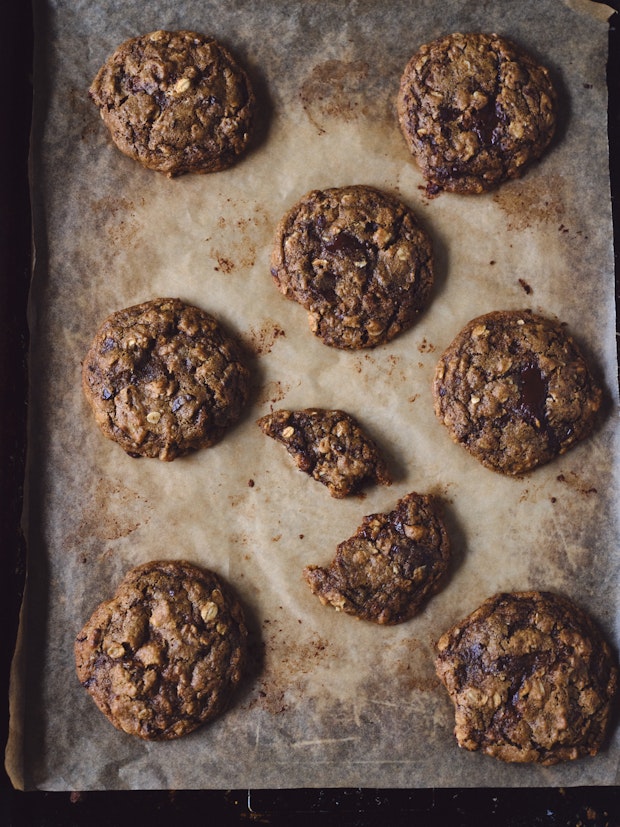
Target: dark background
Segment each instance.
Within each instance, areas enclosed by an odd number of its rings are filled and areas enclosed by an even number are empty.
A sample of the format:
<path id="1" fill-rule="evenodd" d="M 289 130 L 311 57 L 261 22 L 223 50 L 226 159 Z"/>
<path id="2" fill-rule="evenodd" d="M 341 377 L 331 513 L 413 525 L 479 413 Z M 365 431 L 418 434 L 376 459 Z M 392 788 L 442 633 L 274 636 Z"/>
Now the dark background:
<path id="1" fill-rule="evenodd" d="M 337 825 L 341 827 L 371 827 L 375 825 L 424 827 L 496 824 L 505 827 L 620 827 L 620 788 L 590 787 L 560 789 L 462 789 L 386 790 L 375 789 L 176 791 L 81 793 L 18 792 L 13 789 L 2 765 L 0 772 L 0 827 L 82 827 L 191 824 L 195 827 L 245 824 L 282 825 Z M 28 337 L 26 311 L 31 266 L 30 249 L 30 211 L 28 187 L 28 152 L 32 88 L 32 21 L 29 3 L 19 0 L 2 14 L 3 41 L 0 51 L 1 108 L 0 115 L 0 350 L 0 625 L 0 744 L 4 750 L 8 720 L 8 687 L 10 660 L 16 634 L 25 570 L 25 550 L 20 528 L 26 438 Z M 607 0 L 616 11 L 610 21 L 608 66 L 610 163 L 614 225 L 617 308 L 620 296 L 618 252 L 620 241 L 620 0 Z"/>

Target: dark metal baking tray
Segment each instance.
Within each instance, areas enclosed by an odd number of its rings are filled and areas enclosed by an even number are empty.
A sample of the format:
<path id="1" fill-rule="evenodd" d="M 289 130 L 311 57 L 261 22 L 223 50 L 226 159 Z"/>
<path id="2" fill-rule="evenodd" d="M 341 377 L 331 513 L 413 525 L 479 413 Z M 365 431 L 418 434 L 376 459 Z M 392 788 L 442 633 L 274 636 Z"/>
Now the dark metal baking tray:
<path id="1" fill-rule="evenodd" d="M 459 789 L 392 790 L 370 789 L 167 791 L 72 793 L 19 792 L 13 789 L 3 769 L 0 784 L 0 823 L 12 827 L 44 825 L 122 825 L 147 820 L 152 825 L 184 823 L 189 820 L 220 825 L 251 823 L 274 825 L 287 824 L 392 825 L 467 825 L 490 823 L 512 827 L 543 825 L 562 827 L 617 827 L 620 823 L 620 789 L 616 787 L 578 787 L 569 789 L 485 790 Z M 28 185 L 28 153 L 32 92 L 30 70 L 32 62 L 32 15 L 28 4 L 14 4 L 0 54 L 5 82 L 0 148 L 3 181 L 0 190 L 0 380 L 2 403 L 0 407 L 0 519 L 3 553 L 0 558 L 0 578 L 4 625 L 0 662 L 2 707 L 0 736 L 5 744 L 8 724 L 8 688 L 11 657 L 16 637 L 25 573 L 25 549 L 21 528 L 28 394 L 28 329 L 26 315 L 31 264 L 30 209 Z M 620 297 L 618 252 L 620 240 L 620 1 L 607 3 L 617 10 L 610 20 L 608 70 L 610 166 L 614 228 L 617 308 Z"/>

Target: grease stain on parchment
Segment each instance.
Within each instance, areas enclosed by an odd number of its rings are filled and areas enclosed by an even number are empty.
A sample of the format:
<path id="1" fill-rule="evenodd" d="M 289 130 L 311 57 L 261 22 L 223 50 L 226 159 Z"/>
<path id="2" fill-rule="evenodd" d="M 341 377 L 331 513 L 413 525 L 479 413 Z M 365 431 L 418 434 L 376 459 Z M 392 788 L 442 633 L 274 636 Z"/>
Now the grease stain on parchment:
<path id="1" fill-rule="evenodd" d="M 262 405 L 268 403 L 274 405 L 280 402 L 284 399 L 291 389 L 289 384 L 279 380 L 274 380 L 266 383 L 260 390 L 257 400 L 257 404 Z"/>
<path id="2" fill-rule="evenodd" d="M 152 508 L 146 499 L 120 482 L 114 482 L 102 478 L 97 481 L 87 496 L 80 513 L 80 523 L 65 537 L 65 547 L 69 550 L 79 551 L 84 555 L 94 547 L 112 541 L 117 541 L 129 536 L 149 522 Z"/>
<path id="3" fill-rule="evenodd" d="M 301 85 L 299 95 L 303 108 L 311 122 L 321 134 L 325 132 L 325 121 L 334 118 L 350 121 L 369 114 L 369 106 L 365 81 L 369 73 L 369 66 L 364 60 L 350 61 L 330 59 L 316 65 Z"/>
<path id="4" fill-rule="evenodd" d="M 298 628 L 287 628 L 286 621 L 273 618 L 264 618 L 262 628 L 264 647 L 264 665 L 263 672 L 254 697 L 251 702 L 251 706 L 258 706 L 271 714 L 279 714 L 285 712 L 290 708 L 294 709 L 304 696 L 308 683 L 308 675 L 334 657 L 338 647 L 318 633 L 304 640 L 297 637 L 298 629 L 302 624 L 301 618 L 297 620 Z"/>
<path id="5" fill-rule="evenodd" d="M 435 714 L 428 714 L 428 705 L 435 706 L 439 690 L 439 682 L 434 672 L 432 655 L 428 647 L 412 636 L 406 636 L 394 641 L 382 636 L 382 644 L 375 649 L 375 666 L 371 671 L 351 669 L 351 660 L 356 658 L 354 637 L 350 640 L 351 652 L 344 641 L 318 633 L 302 641 L 294 641 L 294 635 L 302 629 L 302 625 L 287 630 L 274 618 L 263 623 L 266 656 L 263 673 L 250 702 L 251 706 L 279 719 L 279 726 L 294 748 L 336 761 L 342 759 L 359 738 L 368 744 L 365 755 L 367 760 L 386 760 L 379 744 L 392 743 L 402 749 L 403 725 L 412 726 L 430 745 L 436 738 Z M 296 725 L 294 715 L 301 703 L 307 712 L 303 731 Z M 378 727 L 381 731 L 381 738 L 374 737 Z"/>
<path id="6" fill-rule="evenodd" d="M 209 255 L 214 261 L 213 270 L 227 275 L 238 269 L 250 269 L 256 264 L 259 252 L 264 242 L 266 230 L 271 228 L 271 220 L 265 208 L 259 205 L 250 206 L 243 204 L 237 204 L 228 197 L 224 204 L 229 213 L 220 215 L 216 223 L 217 233 L 206 238 L 205 242 L 209 243 Z M 225 246 L 232 241 L 232 247 Z"/>
<path id="7" fill-rule="evenodd" d="M 258 356 L 269 354 L 277 341 L 286 336 L 285 330 L 275 321 L 270 319 L 266 319 L 259 325 L 250 327 L 249 334 L 244 340 L 251 351 Z"/>
<path id="8" fill-rule="evenodd" d="M 503 212 L 506 218 L 508 230 L 521 231 L 534 226 L 556 222 L 560 226 L 566 210 L 563 198 L 563 183 L 560 177 L 556 175 L 538 179 L 521 180 L 505 184 L 493 194 L 493 200 Z"/>
<path id="9" fill-rule="evenodd" d="M 532 549 L 530 568 L 530 586 L 537 588 L 556 588 L 572 596 L 577 583 L 581 594 L 582 589 L 595 588 L 598 581 L 606 576 L 603 570 L 605 563 L 593 541 L 597 534 L 601 503 L 597 486 L 574 471 L 565 471 L 557 474 L 554 483 L 538 488 L 530 485 L 523 491 L 520 502 L 535 504 L 546 500 L 548 506 L 537 522 L 538 528 L 536 532 L 527 534 L 527 550 Z"/>
<path id="10" fill-rule="evenodd" d="M 93 214 L 100 217 L 105 228 L 104 232 L 113 247 L 130 246 L 135 244 L 141 230 L 141 225 L 136 216 L 136 206 L 129 198 L 122 197 L 105 196 L 94 201 L 91 205 Z"/>

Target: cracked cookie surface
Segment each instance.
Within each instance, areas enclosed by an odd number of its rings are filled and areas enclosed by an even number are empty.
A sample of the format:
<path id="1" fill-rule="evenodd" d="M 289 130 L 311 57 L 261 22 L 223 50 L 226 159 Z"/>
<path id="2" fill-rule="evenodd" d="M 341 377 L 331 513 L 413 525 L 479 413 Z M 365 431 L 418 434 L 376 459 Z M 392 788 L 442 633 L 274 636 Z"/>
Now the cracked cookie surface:
<path id="1" fill-rule="evenodd" d="M 436 366 L 433 388 L 435 412 L 446 427 L 453 441 L 462 445 L 487 468 L 509 475 L 523 474 L 553 459 L 592 433 L 602 399 L 602 392 L 592 375 L 582 354 L 562 324 L 526 311 L 493 311 L 470 321 L 447 348 Z"/>
<path id="2" fill-rule="evenodd" d="M 496 34 L 474 33 L 453 33 L 422 46 L 408 63 L 401 78 L 397 107 L 401 130 L 409 147 L 428 183 L 427 192 L 432 196 L 443 190 L 471 194 L 489 190 L 506 180 L 519 177 L 530 164 L 542 156 L 553 138 L 556 122 L 557 96 L 548 71 L 518 46 Z"/>
<path id="3" fill-rule="evenodd" d="M 364 517 L 361 525 L 352 537 L 338 545 L 334 559 L 328 567 L 309 566 L 304 569 L 304 579 L 323 604 L 365 620 L 385 625 L 392 625 L 406 621 L 419 612 L 427 599 L 438 590 L 441 581 L 448 568 L 450 557 L 450 543 L 444 523 L 438 511 L 438 505 L 432 497 L 413 492 L 400 499 L 391 512 L 372 514 Z"/>
<path id="4" fill-rule="evenodd" d="M 411 326 L 428 302 L 433 283 L 433 259 L 430 239 L 412 211 L 396 199 L 377 189 L 361 185 L 310 191 L 283 217 L 278 226 L 271 258 L 271 273 L 276 286 L 284 296 L 297 302 L 308 311 L 310 327 L 313 333 L 329 346 L 347 349 L 368 348 L 387 342 Z"/>
<path id="5" fill-rule="evenodd" d="M 249 369 L 243 364 L 239 345 L 211 315 L 178 299 L 155 299 L 113 313 L 99 328 L 82 366 L 82 386 L 97 422 L 105 436 L 115 441 L 131 456 L 153 457 L 169 461 L 202 447 L 207 447 L 216 443 L 239 417 L 249 396 Z"/>
<path id="6" fill-rule="evenodd" d="M 342 498 L 357 492 L 367 483 L 375 482 L 386 485 L 391 484 L 391 475 L 374 442 L 367 436 L 354 418 L 341 410 L 307 409 L 298 411 L 282 410 L 276 411 L 259 419 L 258 424 L 264 434 L 282 443 L 293 458 L 298 468 L 326 486 L 333 497 Z"/>
<path id="7" fill-rule="evenodd" d="M 247 74 L 223 45 L 211 37 L 193 31 L 157 31 L 130 39 L 121 44 L 99 70 L 90 88 L 90 97 L 97 106 L 116 146 L 125 154 L 147 167 L 173 176 L 185 173 L 205 173 L 218 171 L 233 165 L 245 151 L 250 139 L 255 106 L 255 97 Z"/>
<path id="8" fill-rule="evenodd" d="M 609 647 L 589 616 L 564 597 L 552 593 L 532 591 L 496 594 L 441 637 L 437 644 L 436 671 L 455 705 L 455 733 L 459 746 L 469 750 L 478 750 L 504 761 L 540 763 L 546 765 L 596 754 L 603 743 L 617 686 L 617 667 Z"/>
<path id="9" fill-rule="evenodd" d="M 146 740 L 168 740 L 184 736 L 224 711 L 242 677 L 247 654 L 247 632 L 241 606 L 226 584 L 214 573 L 184 561 L 153 561 L 130 570 L 120 584 L 113 598 L 99 605 L 76 638 L 75 657 L 78 678 L 100 709 L 116 728 Z"/>

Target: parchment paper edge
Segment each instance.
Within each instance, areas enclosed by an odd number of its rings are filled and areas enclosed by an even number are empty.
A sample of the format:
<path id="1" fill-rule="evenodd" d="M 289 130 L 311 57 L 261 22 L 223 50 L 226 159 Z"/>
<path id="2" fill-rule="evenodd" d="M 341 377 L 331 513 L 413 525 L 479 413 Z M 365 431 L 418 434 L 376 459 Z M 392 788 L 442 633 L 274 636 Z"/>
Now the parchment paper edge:
<path id="1" fill-rule="evenodd" d="M 614 8 L 601 3 L 595 2 L 592 0 L 563 0 L 566 6 L 572 10 L 586 15 L 602 22 L 607 22 L 615 12 Z"/>

